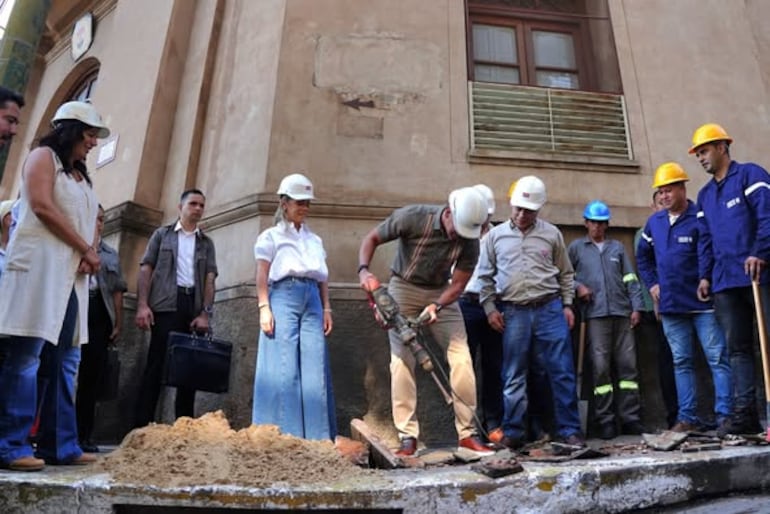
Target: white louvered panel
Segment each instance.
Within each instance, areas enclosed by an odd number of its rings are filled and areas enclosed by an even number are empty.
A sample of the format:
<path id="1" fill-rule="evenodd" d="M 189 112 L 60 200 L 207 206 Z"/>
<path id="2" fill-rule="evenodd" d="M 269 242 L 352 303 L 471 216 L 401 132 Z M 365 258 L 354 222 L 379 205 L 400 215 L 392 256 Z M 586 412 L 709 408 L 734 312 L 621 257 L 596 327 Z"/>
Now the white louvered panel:
<path id="1" fill-rule="evenodd" d="M 628 144 L 626 113 L 622 95 L 560 90 L 522 86 L 473 82 L 471 86 L 472 120 L 472 135 L 474 148 L 557 152 L 601 156 L 632 158 Z"/>

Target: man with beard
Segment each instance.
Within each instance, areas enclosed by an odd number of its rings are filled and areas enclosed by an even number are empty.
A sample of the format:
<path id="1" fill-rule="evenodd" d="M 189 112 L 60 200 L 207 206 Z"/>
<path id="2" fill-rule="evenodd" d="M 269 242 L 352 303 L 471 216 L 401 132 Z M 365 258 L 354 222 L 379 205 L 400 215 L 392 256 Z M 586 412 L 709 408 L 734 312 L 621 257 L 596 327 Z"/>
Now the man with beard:
<path id="1" fill-rule="evenodd" d="M 733 140 L 720 125 L 709 123 L 698 128 L 694 133 L 689 153 L 694 154 L 705 171 L 714 177 L 699 191 L 697 205 L 703 236 L 711 248 L 706 277 L 699 283 L 698 296 L 704 301 L 713 293 L 716 316 L 725 333 L 734 382 L 734 415 L 716 431 L 721 438 L 729 434 L 756 433 L 761 431 L 756 405 L 753 319 L 755 310 L 751 282 L 759 282 L 766 318 L 770 315 L 770 276 L 767 272 L 767 262 L 770 257 L 770 177 L 765 169 L 754 163 L 740 163 L 731 159 L 730 146 Z"/>

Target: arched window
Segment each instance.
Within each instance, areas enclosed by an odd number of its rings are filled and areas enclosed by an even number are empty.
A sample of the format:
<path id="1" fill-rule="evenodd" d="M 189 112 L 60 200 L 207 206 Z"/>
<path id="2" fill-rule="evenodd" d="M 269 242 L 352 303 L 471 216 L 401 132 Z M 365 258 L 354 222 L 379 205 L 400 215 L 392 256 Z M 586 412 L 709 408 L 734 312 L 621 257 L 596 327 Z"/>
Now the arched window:
<path id="1" fill-rule="evenodd" d="M 80 81 L 76 85 L 72 90 L 72 93 L 68 97 L 67 101 L 86 101 L 90 99 L 92 95 L 97 82 L 99 70 L 98 67 L 90 72 Z"/>

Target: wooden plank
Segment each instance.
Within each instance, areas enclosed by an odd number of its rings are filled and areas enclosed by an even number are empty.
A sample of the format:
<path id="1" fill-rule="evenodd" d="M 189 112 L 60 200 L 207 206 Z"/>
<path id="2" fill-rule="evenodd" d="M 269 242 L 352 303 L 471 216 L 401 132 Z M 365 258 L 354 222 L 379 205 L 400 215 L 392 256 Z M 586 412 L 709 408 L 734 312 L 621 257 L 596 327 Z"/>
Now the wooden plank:
<path id="1" fill-rule="evenodd" d="M 350 424 L 352 438 L 366 444 L 369 448 L 371 458 L 375 468 L 391 469 L 403 467 L 401 459 L 393 453 L 374 431 L 372 431 L 364 421 L 360 419 L 353 419 Z"/>

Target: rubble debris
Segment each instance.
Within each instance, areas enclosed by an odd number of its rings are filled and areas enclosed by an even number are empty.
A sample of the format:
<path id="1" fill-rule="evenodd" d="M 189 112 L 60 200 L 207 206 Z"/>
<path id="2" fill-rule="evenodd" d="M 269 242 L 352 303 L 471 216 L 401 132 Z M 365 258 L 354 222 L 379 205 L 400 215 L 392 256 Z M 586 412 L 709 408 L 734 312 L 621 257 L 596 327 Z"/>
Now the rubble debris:
<path id="1" fill-rule="evenodd" d="M 695 442 L 685 441 L 680 447 L 681 451 L 686 453 L 703 451 L 718 450 L 722 449 L 721 443 L 717 442 L 699 443 Z"/>
<path id="2" fill-rule="evenodd" d="M 361 469 L 339 455 L 332 441 L 311 441 L 284 434 L 275 425 L 255 425 L 236 431 L 231 428 L 222 411 L 216 411 L 197 418 L 181 417 L 172 425 L 154 424 L 131 431 L 116 450 L 94 464 L 94 470 L 108 472 L 112 479 L 131 484 L 164 487 L 229 484 L 257 487 L 269 487 L 275 484 L 298 485 L 322 483 L 366 475 L 372 471 Z"/>
<path id="3" fill-rule="evenodd" d="M 353 419 L 350 424 L 352 438 L 364 444 L 369 448 L 372 467 L 387 469 L 392 469 L 400 467 L 404 464 L 401 459 L 392 452 L 376 433 L 361 419 Z"/>
<path id="4" fill-rule="evenodd" d="M 688 438 L 688 433 L 683 433 L 670 431 L 666 430 L 659 434 L 643 434 L 642 437 L 645 444 L 653 449 L 663 451 L 670 451 L 675 449 L 680 445 Z"/>
<path id="5" fill-rule="evenodd" d="M 505 450 L 496 453 L 495 455 L 483 458 L 480 463 L 472 465 L 470 468 L 477 472 L 494 479 L 524 471 L 523 466 L 510 451 Z"/>
<path id="6" fill-rule="evenodd" d="M 482 456 L 475 452 L 466 448 L 462 447 L 457 447 L 453 453 L 453 456 L 458 460 L 464 463 L 468 463 L 475 462 L 481 460 Z"/>
<path id="7" fill-rule="evenodd" d="M 581 446 L 555 442 L 552 442 L 540 448 L 533 448 L 526 452 L 522 452 L 527 456 L 527 460 L 541 462 L 563 462 L 571 460 L 584 459 L 590 459 L 606 457 L 610 454 L 602 449 L 596 449 L 589 446 Z"/>

